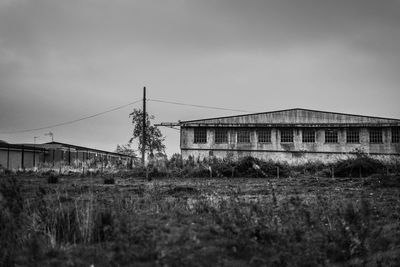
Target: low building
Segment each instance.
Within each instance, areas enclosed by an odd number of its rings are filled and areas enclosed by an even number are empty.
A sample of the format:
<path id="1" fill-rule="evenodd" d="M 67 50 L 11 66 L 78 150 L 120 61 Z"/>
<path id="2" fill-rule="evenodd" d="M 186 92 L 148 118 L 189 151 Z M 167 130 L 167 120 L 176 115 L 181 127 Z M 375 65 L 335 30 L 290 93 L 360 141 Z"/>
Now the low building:
<path id="1" fill-rule="evenodd" d="M 265 160 L 285 161 L 295 163 L 300 163 L 308 161 L 333 161 L 344 158 L 357 153 L 364 153 L 384 159 L 400 159 L 400 120 L 396 119 L 375 117 L 329 112 L 296 108 L 292 109 L 243 115 L 195 120 L 187 121 L 181 121 L 175 125 L 181 127 L 180 132 L 181 136 L 180 145 L 182 156 L 186 159 L 190 156 L 194 158 L 216 157 L 221 158 L 230 157 L 236 159 L 241 157 L 250 156 Z"/>
<path id="2" fill-rule="evenodd" d="M 44 150 L 39 148 L 32 144 L 10 144 L 4 141 L 0 141 L 0 168 L 12 170 L 17 170 L 27 168 L 33 168 L 33 166 L 37 166 L 41 161 L 45 152 Z"/>
<path id="3" fill-rule="evenodd" d="M 73 168 L 80 168 L 84 167 L 97 168 L 103 168 L 119 166 L 122 167 L 127 167 L 132 165 L 135 158 L 127 155 L 96 149 L 59 142 L 52 142 L 41 144 L 10 144 L 3 141 L 0 144 L 0 164 L 3 168 L 11 170 L 26 169 L 31 169 L 37 167 L 54 167 L 69 166 Z"/>

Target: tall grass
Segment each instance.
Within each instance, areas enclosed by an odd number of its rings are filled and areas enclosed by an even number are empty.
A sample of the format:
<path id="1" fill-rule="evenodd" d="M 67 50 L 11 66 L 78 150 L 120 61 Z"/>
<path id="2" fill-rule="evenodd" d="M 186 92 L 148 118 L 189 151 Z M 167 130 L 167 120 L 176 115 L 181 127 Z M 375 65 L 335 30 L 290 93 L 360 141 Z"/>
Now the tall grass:
<path id="1" fill-rule="evenodd" d="M 120 266 L 139 265 L 184 266 L 210 266 L 222 261 L 227 265 L 246 266 L 292 266 L 349 265 L 356 266 L 375 265 L 379 262 L 384 265 L 396 265 L 400 260 L 396 250 L 400 245 L 398 226 L 394 226 L 396 219 L 389 216 L 400 213 L 399 207 L 390 207 L 377 211 L 363 192 L 354 201 L 343 200 L 332 195 L 315 192 L 306 196 L 298 191 L 289 192 L 275 186 L 264 188 L 264 198 L 249 199 L 238 184 L 218 192 L 208 187 L 207 183 L 200 180 L 184 186 L 176 186 L 157 181 L 143 185 L 132 184 L 133 191 L 122 191 L 101 185 L 102 181 L 92 187 L 72 188 L 68 185 L 45 185 L 35 189 L 35 193 L 31 198 L 23 199 L 21 186 L 15 178 L 1 184 L 1 265 L 36 265 L 40 266 L 65 265 L 68 261 L 70 265 Z"/>

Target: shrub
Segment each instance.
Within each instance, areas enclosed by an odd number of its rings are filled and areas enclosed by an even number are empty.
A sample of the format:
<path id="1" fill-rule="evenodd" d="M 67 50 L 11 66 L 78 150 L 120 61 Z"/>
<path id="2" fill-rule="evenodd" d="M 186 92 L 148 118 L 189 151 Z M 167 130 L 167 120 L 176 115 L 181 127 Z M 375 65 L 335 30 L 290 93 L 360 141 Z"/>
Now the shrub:
<path id="1" fill-rule="evenodd" d="M 383 173 L 385 171 L 385 167 L 383 163 L 375 159 L 363 155 L 359 155 L 355 158 L 338 161 L 337 163 L 333 164 L 335 176 L 342 177 L 364 177 L 369 176 L 373 174 L 379 173 Z"/>
<path id="2" fill-rule="evenodd" d="M 50 174 L 47 179 L 47 182 L 50 184 L 54 184 L 58 183 L 59 179 L 58 181 L 58 175 L 54 173 L 50 173 Z"/>
<path id="3" fill-rule="evenodd" d="M 103 182 L 105 183 L 103 184 L 115 184 L 115 179 L 112 177 L 108 177 L 104 178 Z"/>

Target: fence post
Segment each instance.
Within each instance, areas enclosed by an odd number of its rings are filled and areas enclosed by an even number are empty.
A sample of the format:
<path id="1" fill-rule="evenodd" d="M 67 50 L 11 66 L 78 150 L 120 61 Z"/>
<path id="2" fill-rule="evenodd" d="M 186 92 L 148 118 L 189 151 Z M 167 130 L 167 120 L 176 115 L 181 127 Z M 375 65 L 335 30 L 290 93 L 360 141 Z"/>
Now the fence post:
<path id="1" fill-rule="evenodd" d="M 277 177 L 279 180 L 279 165 L 277 168 Z"/>
<path id="2" fill-rule="evenodd" d="M 331 170 L 332 178 L 335 178 L 334 169 L 334 168 L 333 166 Z"/>

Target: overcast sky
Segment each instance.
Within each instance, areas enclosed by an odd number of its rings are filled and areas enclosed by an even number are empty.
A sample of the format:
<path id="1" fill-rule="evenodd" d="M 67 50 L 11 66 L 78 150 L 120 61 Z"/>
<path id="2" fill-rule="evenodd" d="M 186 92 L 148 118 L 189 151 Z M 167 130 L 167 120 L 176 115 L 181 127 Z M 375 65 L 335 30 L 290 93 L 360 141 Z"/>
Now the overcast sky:
<path id="1" fill-rule="evenodd" d="M 143 86 L 148 87 L 148 98 L 258 112 L 292 108 L 296 107 L 376 116 L 400 118 L 400 1 L 396 0 L 291 0 L 258 0 L 142 0 L 79 0 L 0 0 L 0 133 L 40 127 L 80 118 L 140 99 Z M 114 151 L 117 144 L 125 144 L 129 139 L 132 129 L 128 115 L 133 106 L 99 117 L 52 129 L 56 141 Z M 240 114 L 236 112 L 212 110 L 148 102 L 149 113 L 156 115 L 156 122 L 186 120 Z M 9 142 L 33 142 L 33 137 L 38 135 L 37 143 L 51 141 L 44 135 L 49 129 L 17 134 L 0 134 L 0 139 Z M 162 128 L 166 136 L 168 155 L 179 151 L 179 131 Z"/>

